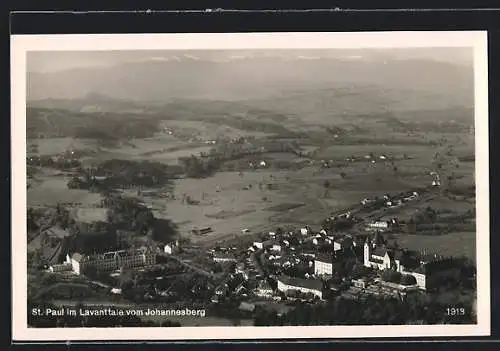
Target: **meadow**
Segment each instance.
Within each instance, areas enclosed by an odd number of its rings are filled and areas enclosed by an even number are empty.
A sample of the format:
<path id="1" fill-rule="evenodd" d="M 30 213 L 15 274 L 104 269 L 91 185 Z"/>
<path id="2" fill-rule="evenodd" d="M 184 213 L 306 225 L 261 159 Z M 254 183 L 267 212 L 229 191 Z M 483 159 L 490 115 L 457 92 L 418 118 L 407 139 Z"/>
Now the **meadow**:
<path id="1" fill-rule="evenodd" d="M 445 235 L 435 236 L 428 236 L 404 234 L 394 234 L 393 236 L 398 242 L 399 246 L 412 250 L 423 251 L 430 254 L 436 253 L 445 256 L 467 256 L 469 259 L 476 260 L 476 232 L 452 232 Z"/>
<path id="2" fill-rule="evenodd" d="M 280 139 L 294 143 L 304 151 L 311 153 L 310 157 L 299 157 L 291 153 L 270 153 L 233 161 L 234 171 L 229 168 L 204 179 L 175 179 L 173 189 L 164 189 L 176 197 L 156 196 L 143 196 L 144 202 L 151 206 L 156 217 L 172 219 L 179 227 L 179 232 L 195 241 L 208 242 L 232 235 L 242 235 L 243 228 L 255 232 L 290 224 L 317 224 L 332 212 L 340 211 L 357 204 L 364 198 L 396 193 L 430 185 L 433 179 L 430 173 L 438 169 L 444 184 L 447 176 L 453 176 L 458 186 L 474 184 L 474 162 L 459 162 L 457 158 L 474 156 L 474 140 L 472 134 L 441 131 L 437 121 L 434 129 L 428 126 L 434 122 L 427 118 L 423 125 L 416 119 L 399 120 L 390 114 L 366 115 L 347 113 L 322 118 L 321 124 L 311 125 L 311 119 L 287 113 L 279 116 L 279 121 L 264 119 L 258 110 L 246 115 L 241 105 L 223 115 L 225 104 L 202 102 L 198 105 L 178 103 L 178 115 L 164 112 L 163 116 L 132 117 L 136 123 L 148 119 L 142 136 L 123 137 L 109 145 L 85 139 L 62 138 L 41 140 L 39 146 L 44 154 L 61 153 L 66 148 L 99 151 L 81 159 L 86 164 L 95 164 L 109 159 L 146 160 L 176 165 L 179 158 L 209 152 L 212 147 L 209 143 L 221 137 L 230 138 L 250 137 Z M 103 212 L 89 209 L 100 200 L 100 196 L 86 191 L 67 189 L 64 177 L 42 175 L 28 191 L 28 203 L 32 205 L 53 205 L 58 202 L 80 202 L 82 209 L 78 214 L 83 220 L 103 219 Z M 255 159 L 268 162 L 267 169 L 250 170 L 245 168 L 241 176 L 237 170 Z M 431 203 L 441 208 L 464 208 L 474 206 L 444 201 Z M 193 236 L 191 230 L 211 226 L 214 232 L 203 236 Z M 426 237 L 421 240 L 434 240 L 435 247 L 445 246 L 446 239 L 441 237 Z M 321 160 L 333 160 L 330 168 L 321 168 Z M 302 164 L 290 171 L 280 168 L 298 163 Z M 85 123 L 101 120 L 95 116 L 88 118 Z M 131 190 L 124 193 L 135 197 L 136 192 Z M 304 135 L 294 137 L 292 132 L 298 131 Z M 365 157 L 374 154 L 375 162 Z M 408 241 L 420 239 L 411 235 Z M 120 133 L 133 133 L 128 128 Z M 190 197 L 190 204 L 181 200 Z M 347 160 L 353 156 L 357 159 L 353 162 Z M 442 111 L 437 115 L 444 116 Z"/>
<path id="3" fill-rule="evenodd" d="M 74 189 L 67 189 L 67 183 L 70 178 L 64 177 L 60 177 L 42 176 L 37 178 L 33 184 L 27 191 L 27 205 L 30 207 L 51 207 L 55 206 L 59 203 L 71 203 L 78 204 L 82 207 L 92 207 L 95 205 L 100 204 L 101 196 L 97 193 L 91 193 L 86 190 Z"/>

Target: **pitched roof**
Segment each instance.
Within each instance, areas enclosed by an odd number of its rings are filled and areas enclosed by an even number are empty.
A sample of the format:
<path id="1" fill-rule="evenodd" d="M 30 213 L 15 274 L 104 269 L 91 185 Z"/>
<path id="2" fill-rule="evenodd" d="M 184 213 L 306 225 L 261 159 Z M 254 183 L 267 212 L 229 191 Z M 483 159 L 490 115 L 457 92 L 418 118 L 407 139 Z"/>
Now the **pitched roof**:
<path id="1" fill-rule="evenodd" d="M 377 256 L 381 256 L 381 257 L 385 256 L 385 255 L 387 251 L 387 249 L 383 247 L 377 247 L 373 250 L 373 254 Z"/>
<path id="2" fill-rule="evenodd" d="M 318 261 L 328 263 L 332 263 L 333 261 L 333 255 L 324 253 L 317 253 L 315 257 L 315 261 Z"/>
<path id="3" fill-rule="evenodd" d="M 426 266 L 424 265 L 422 265 L 416 268 L 417 269 L 412 270 L 413 272 L 423 274 L 425 275 L 427 272 Z"/>
<path id="4" fill-rule="evenodd" d="M 374 235 L 373 242 L 377 245 L 385 244 L 384 243 L 385 241 L 383 236 L 378 232 Z"/>
<path id="5" fill-rule="evenodd" d="M 264 280 L 259 283 L 258 289 L 265 290 L 272 290 L 272 288 L 270 284 L 265 280 Z"/>
<path id="6" fill-rule="evenodd" d="M 215 258 L 228 259 L 236 259 L 236 258 L 233 254 L 229 253 L 221 252 L 217 252 L 213 254 L 214 259 Z"/>
<path id="7" fill-rule="evenodd" d="M 393 250 L 386 250 L 386 253 L 392 261 L 393 259 L 394 261 L 395 253 Z"/>
<path id="8" fill-rule="evenodd" d="M 81 261 L 83 257 L 82 255 L 78 253 L 75 253 L 70 257 L 77 262 L 80 262 Z"/>
<path id="9" fill-rule="evenodd" d="M 301 287 L 314 290 L 319 290 L 320 292 L 323 288 L 323 284 L 320 280 L 304 279 L 299 278 L 284 276 L 279 276 L 278 280 L 287 285 L 297 287 Z"/>

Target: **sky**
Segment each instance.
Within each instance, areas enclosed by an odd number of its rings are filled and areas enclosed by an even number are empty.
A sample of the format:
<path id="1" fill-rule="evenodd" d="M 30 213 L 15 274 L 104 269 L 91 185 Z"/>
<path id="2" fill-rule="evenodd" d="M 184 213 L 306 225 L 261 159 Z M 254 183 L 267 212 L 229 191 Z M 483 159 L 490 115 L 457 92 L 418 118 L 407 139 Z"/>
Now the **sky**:
<path id="1" fill-rule="evenodd" d="M 358 60 L 369 59 L 375 55 L 381 55 L 388 60 L 395 59 L 420 59 L 440 61 L 463 65 L 471 65 L 473 60 L 472 48 L 423 48 L 413 49 L 402 48 L 398 49 L 343 49 L 285 50 L 202 50 L 134 51 L 45 51 L 29 52 L 27 58 L 27 71 L 32 72 L 54 72 L 77 68 L 111 66 L 123 63 L 142 61 L 199 60 L 226 61 L 257 57 L 278 57 L 293 60 L 297 59 L 310 60 L 332 57 L 350 60 Z"/>

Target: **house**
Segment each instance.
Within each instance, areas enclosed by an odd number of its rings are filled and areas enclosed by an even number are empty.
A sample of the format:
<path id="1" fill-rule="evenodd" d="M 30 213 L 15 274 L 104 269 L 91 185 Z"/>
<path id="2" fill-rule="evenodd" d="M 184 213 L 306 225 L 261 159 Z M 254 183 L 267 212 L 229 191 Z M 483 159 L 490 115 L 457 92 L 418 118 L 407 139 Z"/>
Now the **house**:
<path id="1" fill-rule="evenodd" d="M 306 236 L 310 233 L 309 232 L 308 228 L 304 228 L 306 227 L 300 229 L 300 231 L 301 235 Z"/>
<path id="2" fill-rule="evenodd" d="M 52 265 L 49 267 L 49 271 L 53 273 L 64 272 L 70 271 L 72 270 L 72 266 L 71 263 L 65 262 L 61 264 L 58 264 Z"/>
<path id="3" fill-rule="evenodd" d="M 427 280 L 428 276 L 427 267 L 428 263 L 424 262 L 416 262 L 415 258 L 411 257 L 407 251 L 400 249 L 387 247 L 384 242 L 382 245 L 380 239 L 377 244 L 374 240 L 367 239 L 364 246 L 364 266 L 380 270 L 384 270 L 391 269 L 402 274 L 414 276 L 419 289 L 423 290 L 427 290 Z M 433 263 L 437 262 L 437 258 Z"/>
<path id="4" fill-rule="evenodd" d="M 92 180 L 100 182 L 98 181 L 104 181 L 108 179 L 108 177 L 106 176 L 98 176 L 94 175 L 93 177 L 92 175 Z"/>
<path id="5" fill-rule="evenodd" d="M 334 251 L 338 251 L 342 250 L 349 249 L 354 245 L 353 240 L 351 237 L 345 236 L 346 237 L 339 238 L 335 240 L 334 241 L 333 246 L 334 244 Z"/>
<path id="6" fill-rule="evenodd" d="M 164 247 L 164 253 L 171 255 L 172 254 L 177 250 L 178 245 L 175 244 L 177 243 L 169 243 L 171 244 L 166 244 Z"/>
<path id="7" fill-rule="evenodd" d="M 72 256 L 67 255 L 67 259 L 71 260 L 69 261 L 72 267 L 72 270 L 78 275 L 80 275 L 85 267 L 85 263 L 83 259 L 83 256 L 78 253 L 74 253 Z"/>
<path id="8" fill-rule="evenodd" d="M 254 243 L 253 241 L 253 246 L 259 249 L 263 249 L 263 242 L 259 241 L 255 241 Z"/>
<path id="9" fill-rule="evenodd" d="M 292 291 L 298 291 L 304 294 L 312 294 L 317 297 L 321 299 L 323 298 L 323 283 L 319 280 L 295 278 L 286 276 L 279 276 L 277 279 L 278 285 L 277 287 L 279 291 L 286 293 Z"/>
<path id="10" fill-rule="evenodd" d="M 277 244 L 273 244 L 271 248 L 271 250 L 277 252 L 281 252 L 281 245 Z"/>
<path id="11" fill-rule="evenodd" d="M 361 200 L 361 202 L 360 202 L 362 206 L 366 206 L 374 202 L 375 201 L 370 199 L 364 198 L 366 199 Z"/>
<path id="12" fill-rule="evenodd" d="M 273 240 L 267 240 L 263 242 L 262 241 L 262 245 L 263 249 L 269 249 L 273 246 L 274 242 Z"/>
<path id="13" fill-rule="evenodd" d="M 235 273 L 238 274 L 244 274 L 245 272 L 245 264 L 242 262 L 241 262 L 237 264 L 235 268 Z"/>
<path id="14" fill-rule="evenodd" d="M 312 243 L 315 245 L 320 245 L 325 243 L 326 241 L 324 235 L 318 234 L 313 238 Z"/>
<path id="15" fill-rule="evenodd" d="M 367 285 L 366 282 L 366 280 L 362 279 L 353 279 L 352 282 L 353 286 L 361 289 L 365 289 Z"/>
<path id="16" fill-rule="evenodd" d="M 306 251 L 302 252 L 302 255 L 307 257 L 314 258 L 315 258 L 316 254 L 314 251 Z"/>
<path id="17" fill-rule="evenodd" d="M 329 254 L 319 254 L 315 257 L 314 264 L 314 274 L 319 276 L 324 275 L 332 275 L 333 273 L 333 256 Z"/>
<path id="18" fill-rule="evenodd" d="M 239 294 L 244 293 L 248 290 L 247 289 L 244 284 L 244 282 L 240 283 L 235 289 L 235 294 Z"/>
<path id="19" fill-rule="evenodd" d="M 256 295 L 262 297 L 272 297 L 273 295 L 273 290 L 271 286 L 267 281 L 268 280 L 264 280 L 260 282 L 255 292 Z"/>
<path id="20" fill-rule="evenodd" d="M 231 254 L 227 253 L 217 252 L 213 254 L 213 261 L 216 262 L 220 263 L 231 262 L 236 262 L 237 260 L 235 256 Z"/>
<path id="21" fill-rule="evenodd" d="M 371 230 L 379 230 L 383 231 L 388 229 L 389 227 L 389 222 L 387 221 L 375 221 L 368 224 L 368 229 Z"/>

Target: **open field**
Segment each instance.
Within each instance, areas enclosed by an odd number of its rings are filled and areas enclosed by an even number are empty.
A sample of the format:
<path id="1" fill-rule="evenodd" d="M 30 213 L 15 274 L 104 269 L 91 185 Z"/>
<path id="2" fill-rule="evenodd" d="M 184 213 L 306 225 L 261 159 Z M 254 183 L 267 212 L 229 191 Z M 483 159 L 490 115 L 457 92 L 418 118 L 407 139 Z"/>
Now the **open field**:
<path id="1" fill-rule="evenodd" d="M 410 190 L 419 187 L 428 186 L 432 180 L 430 173 L 433 169 L 431 158 L 436 150 L 429 146 L 408 147 L 408 154 L 416 159 L 395 161 L 399 171 L 394 172 L 393 165 L 385 162 L 372 163 L 367 161 L 350 163 L 340 168 L 321 169 L 311 166 L 293 172 L 281 171 L 259 171 L 245 172 L 242 178 L 235 172 L 226 172 L 218 173 L 211 178 L 198 180 L 186 179 L 176 181 L 175 190 L 178 199 L 185 194 L 201 204 L 191 206 L 180 204 L 179 201 L 169 202 L 164 215 L 182 223 L 181 231 L 184 236 L 193 228 L 209 226 L 214 229 L 214 233 L 203 237 L 203 241 L 219 235 L 238 234 L 245 228 L 257 230 L 266 225 L 270 226 L 282 223 L 307 223 L 316 224 L 332 211 L 337 211 L 358 203 L 363 198 Z M 329 155 L 337 157 L 341 155 L 350 156 L 356 151 L 359 156 L 364 153 L 375 152 L 389 154 L 397 150 L 401 151 L 401 147 L 393 147 L 370 145 L 362 146 L 339 145 L 328 148 Z M 473 164 L 469 164 L 453 170 L 456 177 L 468 175 L 470 181 L 473 170 Z M 275 209 L 293 202 L 297 208 L 275 212 Z M 290 161 L 299 158 L 291 154 L 278 154 Z M 330 183 L 329 189 L 324 188 L 325 180 Z M 343 180 L 339 175 L 342 171 L 347 175 Z M 268 184 L 272 185 L 272 191 L 267 188 Z M 259 188 L 259 183 L 263 184 L 263 190 Z M 444 207 L 453 204 L 443 204 Z M 265 157 L 277 155 L 270 154 Z"/>
<path id="2" fill-rule="evenodd" d="M 249 161 L 264 160 L 271 168 L 244 172 L 241 177 L 238 172 L 219 172 L 207 179 L 179 179 L 174 182 L 174 199 L 152 195 L 142 198 L 152 208 L 156 217 L 169 219 L 178 224 L 180 234 L 195 241 L 206 242 L 230 235 L 242 235 L 243 228 L 255 232 L 287 224 L 298 225 L 308 224 L 316 225 L 332 212 L 340 211 L 357 204 L 364 198 L 405 191 L 430 185 L 433 179 L 429 172 L 439 170 L 443 183 L 449 175 L 454 175 L 456 185 L 472 185 L 474 180 L 474 162 L 458 162 L 457 157 L 474 155 L 473 136 L 464 133 L 416 132 L 394 132 L 389 123 L 364 118 L 368 124 L 357 127 L 355 119 L 342 126 L 346 134 L 339 136 L 345 143 L 338 140 L 328 142 L 328 138 L 338 139 L 321 126 L 311 127 L 306 123 L 288 120 L 280 124 L 287 126 L 298 124 L 292 130 L 301 130 L 316 136 L 309 139 L 286 139 L 297 142 L 304 151 L 313 151 L 316 162 L 296 170 L 279 170 L 279 162 L 291 164 L 309 160 L 290 153 L 271 153 L 249 157 Z M 154 161 L 172 165 L 177 164 L 179 158 L 210 151 L 212 146 L 203 142 L 223 137 L 265 137 L 271 134 L 254 131 L 243 131 L 232 126 L 230 122 L 219 124 L 196 120 L 165 120 L 160 122 L 159 131 L 150 137 L 124 139 L 114 146 L 100 146 L 98 153 L 82 159 L 87 163 L 97 163 L 111 159 L 142 160 Z M 54 204 L 58 202 L 80 202 L 82 208 L 76 215 L 83 221 L 102 220 L 105 216 L 105 211 L 91 209 L 92 205 L 100 201 L 100 195 L 81 190 L 69 190 L 66 186 L 67 179 L 53 175 L 37 175 L 34 186 L 28 190 L 28 203 L 33 205 Z M 429 205 L 438 208 L 468 209 L 473 205 L 440 198 L 432 202 L 403 208 L 398 215 L 404 216 L 420 207 Z M 64 138 L 45 140 L 44 152 L 53 152 L 58 144 L 67 148 L 88 146 L 83 139 Z M 191 230 L 210 226 L 214 232 L 203 236 L 193 236 Z M 334 160 L 332 168 L 321 168 L 318 160 Z M 371 153 L 375 154 L 376 162 L 364 157 Z M 381 155 L 393 157 L 393 161 L 381 159 Z M 345 160 L 354 156 L 357 160 L 353 163 Z M 136 196 L 134 188 L 125 194 Z M 181 200 L 190 197 L 190 205 Z M 449 155 L 447 145 L 454 145 Z M 425 237 L 425 240 L 440 239 Z"/>
<path id="3" fill-rule="evenodd" d="M 300 157 L 295 155 L 291 153 L 286 153 L 282 152 L 284 153 L 267 153 L 261 156 L 264 161 L 270 161 L 281 162 L 279 161 L 290 162 L 298 163 L 302 162 L 307 161 L 310 159 L 304 157 Z"/>
<path id="4" fill-rule="evenodd" d="M 446 148 L 430 144 L 425 145 L 408 143 L 405 145 L 395 145 L 380 143 L 375 140 L 371 140 L 370 142 L 353 144 L 341 144 L 324 147 L 316 151 L 315 157 L 323 159 L 345 157 L 363 157 L 372 153 L 376 156 L 384 155 L 390 157 L 402 158 L 405 154 L 414 159 L 422 159 L 430 161 L 434 156 L 436 152 L 440 152 L 444 156 Z M 460 156 L 474 154 L 474 145 L 466 145 L 464 146 L 454 147 L 450 159 L 453 155 Z"/>
<path id="5" fill-rule="evenodd" d="M 109 209 L 103 208 L 79 208 L 74 211 L 74 216 L 75 220 L 81 222 L 90 223 L 99 221 L 104 222 L 107 220 L 107 210 Z"/>
<path id="6" fill-rule="evenodd" d="M 475 210 L 475 203 L 470 201 L 458 201 L 450 199 L 444 196 L 440 196 L 424 202 L 416 203 L 408 203 L 404 206 L 396 210 L 398 218 L 402 220 L 406 220 L 410 218 L 420 211 L 428 207 L 430 207 L 435 210 L 439 212 L 448 212 L 452 214 L 462 214 L 469 210 Z"/>
<path id="7" fill-rule="evenodd" d="M 394 239 L 397 239 L 399 246 L 414 250 L 424 250 L 428 253 L 438 253 L 445 256 L 449 255 L 454 256 L 459 256 L 464 255 L 473 260 L 476 259 L 476 232 L 453 232 L 445 235 L 435 236 L 412 235 L 406 234 L 393 234 Z"/>
<path id="8" fill-rule="evenodd" d="M 93 151 L 97 150 L 98 144 L 95 140 L 85 139 L 78 139 L 70 137 L 66 137 L 62 138 L 32 139 L 27 141 L 28 145 L 37 145 L 38 149 L 36 153 L 28 151 L 27 156 L 35 155 L 35 154 L 44 156 L 55 155 L 60 154 L 66 151 L 74 150 L 85 151 Z"/>
<path id="9" fill-rule="evenodd" d="M 186 179 L 176 180 L 175 187 L 176 200 L 164 202 L 165 211 L 160 209 L 156 215 L 160 217 L 170 218 L 179 225 L 181 236 L 191 236 L 191 229 L 211 226 L 214 232 L 202 237 L 192 237 L 192 240 L 217 240 L 218 237 L 230 235 L 241 235 L 242 229 L 248 229 L 252 232 L 287 224 L 318 224 L 332 212 L 341 210 L 356 204 L 365 197 L 381 196 L 385 194 L 409 190 L 416 187 L 429 185 L 430 180 L 427 175 L 407 177 L 396 177 L 391 172 L 380 173 L 379 176 L 371 173 L 359 173 L 351 169 L 347 178 L 341 179 L 338 169 L 329 169 L 319 170 L 314 167 L 307 167 L 294 172 L 253 171 L 244 173 L 241 177 L 238 172 L 220 172 L 207 179 Z M 197 205 L 188 205 L 181 202 L 183 195 L 189 196 L 193 201 L 199 201 Z M 328 190 L 323 186 L 326 179 L 331 183 Z M 161 201 L 147 199 L 154 205 Z M 271 184 L 271 190 L 267 187 Z"/>
<path id="10" fill-rule="evenodd" d="M 200 155 L 200 153 L 209 151 L 213 147 L 209 145 L 203 145 L 198 142 L 189 142 L 180 140 L 172 136 L 166 134 L 162 134 L 151 138 L 139 139 L 134 139 L 121 144 L 117 147 L 109 148 L 101 148 L 99 154 L 84 158 L 84 162 L 89 164 L 102 162 L 106 160 L 114 159 L 135 160 L 145 160 L 155 162 L 159 162 L 171 165 L 178 164 L 178 159 L 182 157 L 188 157 L 192 155 Z"/>
<path id="11" fill-rule="evenodd" d="M 170 129 L 174 133 L 178 132 L 187 135 L 191 135 L 206 140 L 214 140 L 220 137 L 229 138 L 252 137 L 264 137 L 271 134 L 267 133 L 254 131 L 246 131 L 225 125 L 202 121 L 167 120 L 160 122 L 161 127 Z"/>
<path id="12" fill-rule="evenodd" d="M 192 229 L 211 226 L 214 230 L 214 234 L 241 233 L 242 229 L 265 223 L 274 212 L 263 210 L 263 208 L 286 201 L 286 197 L 277 191 L 260 190 L 258 183 L 268 178 L 271 172 L 247 172 L 241 178 L 237 172 L 218 173 L 213 177 L 205 179 L 186 179 L 176 180 L 175 188 L 176 200 L 167 202 L 165 215 L 178 223 L 182 223 L 179 228 L 182 235 L 189 236 Z M 180 199 L 184 195 L 189 196 L 192 200 L 201 202 L 197 205 L 191 205 L 183 204 Z M 246 190 L 242 189 L 251 184 L 253 188 Z M 263 201 L 262 197 L 267 197 L 267 201 Z"/>
<path id="13" fill-rule="evenodd" d="M 436 169 L 432 159 L 438 150 L 444 154 L 445 149 L 429 145 L 390 145 L 368 143 L 357 145 L 334 145 L 320 148 L 315 157 L 343 161 L 346 157 L 356 156 L 362 159 L 356 162 L 350 162 L 324 169 L 313 165 L 293 171 L 265 170 L 245 171 L 242 177 L 238 172 L 220 172 L 206 179 L 176 179 L 174 188 L 175 200 L 154 196 L 142 199 L 152 207 L 156 217 L 171 219 L 178 224 L 180 235 L 190 237 L 195 241 L 209 241 L 230 235 L 242 235 L 242 229 L 248 229 L 252 232 L 287 224 L 318 224 L 325 216 L 358 203 L 363 198 L 410 190 L 417 187 L 428 186 L 432 180 L 430 172 Z M 101 152 L 93 158 L 95 162 L 113 158 L 124 159 L 141 159 L 176 164 L 178 158 L 209 151 L 212 146 L 182 140 L 165 132 L 161 132 L 150 138 L 132 139 L 115 148 L 101 148 Z M 84 209 L 77 214 L 84 220 L 102 220 L 105 212 L 88 209 L 100 200 L 100 195 L 81 190 L 69 190 L 66 186 L 67 179 L 47 175 L 37 178 L 38 184 L 28 191 L 28 202 L 34 204 L 49 203 L 53 205 L 58 202 L 81 202 Z M 470 184 L 473 180 L 474 162 L 460 163 L 457 169 L 451 157 L 447 157 L 440 172 L 443 178 L 452 171 L 458 184 Z M 271 153 L 261 156 L 266 161 L 300 162 L 307 159 L 288 153 Z M 397 157 L 394 163 L 378 159 L 375 164 L 363 157 L 371 153 Z M 212 227 L 213 233 L 203 236 L 192 236 L 191 230 L 203 227 Z M 186 128 L 200 128 L 201 132 L 212 127 L 210 123 L 191 122 Z M 164 128 L 183 128 L 183 121 L 168 121 Z M 187 195 L 197 204 L 188 205 L 180 200 Z M 461 153 L 470 154 L 471 143 L 465 144 Z M 451 203 L 443 203 L 441 207 L 456 206 Z M 412 159 L 402 160 L 404 153 Z M 437 133 L 432 137 L 439 139 L 441 134 Z M 415 211 L 410 207 L 402 212 Z M 458 204 L 461 208 L 471 206 Z M 330 187 L 324 187 L 327 181 Z"/>
<path id="14" fill-rule="evenodd" d="M 58 203 L 76 203 L 81 204 L 82 207 L 91 207 L 92 205 L 100 203 L 101 198 L 100 194 L 95 193 L 91 193 L 86 190 L 74 189 L 68 189 L 66 184 L 69 179 L 65 177 L 55 177 L 46 176 L 42 177 L 37 177 L 36 181 L 32 187 L 27 190 L 27 203 L 29 207 L 50 206 L 54 206 Z"/>

